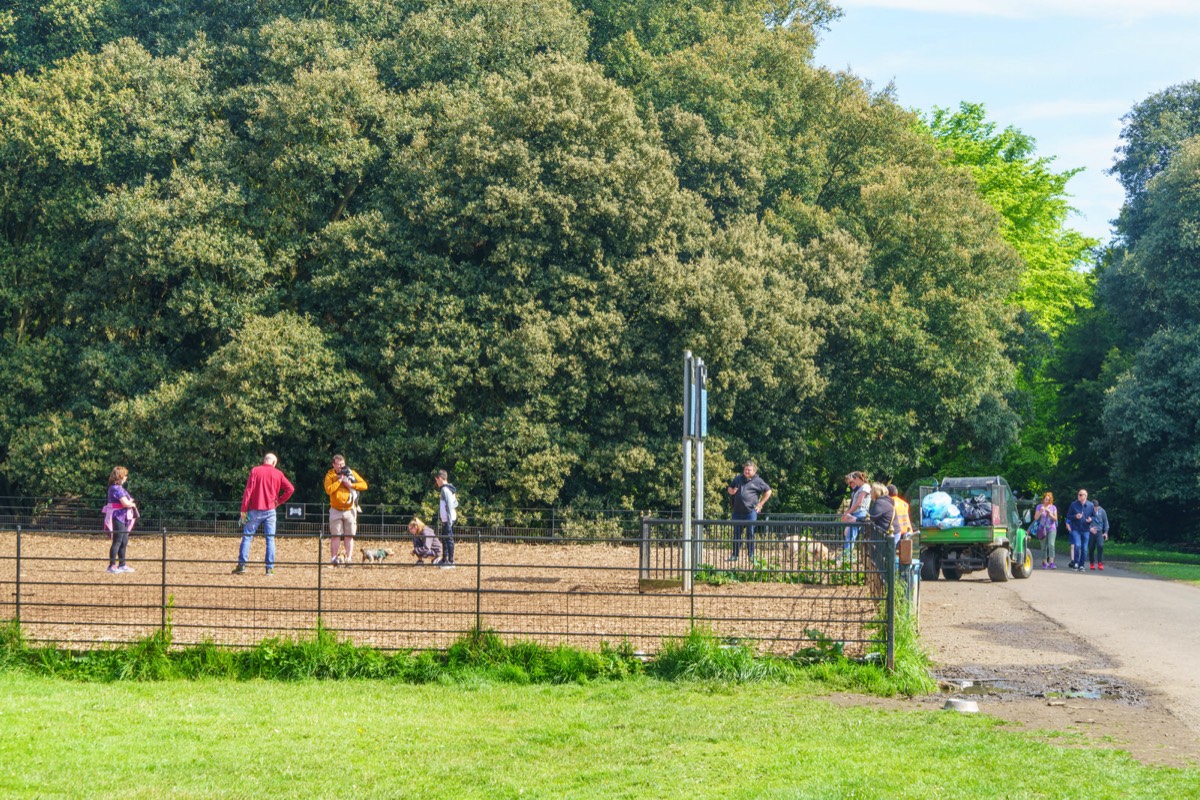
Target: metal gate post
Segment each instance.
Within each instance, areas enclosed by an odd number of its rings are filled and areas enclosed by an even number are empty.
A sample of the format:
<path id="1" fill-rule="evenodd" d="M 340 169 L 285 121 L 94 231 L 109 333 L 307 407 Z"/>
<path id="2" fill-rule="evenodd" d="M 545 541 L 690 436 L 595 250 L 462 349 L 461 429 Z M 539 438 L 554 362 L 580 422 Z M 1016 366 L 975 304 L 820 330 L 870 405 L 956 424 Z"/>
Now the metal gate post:
<path id="1" fill-rule="evenodd" d="M 642 534 L 640 546 L 640 563 L 639 578 L 645 580 L 650 578 L 650 526 L 647 518 L 643 516 L 642 523 Z"/>

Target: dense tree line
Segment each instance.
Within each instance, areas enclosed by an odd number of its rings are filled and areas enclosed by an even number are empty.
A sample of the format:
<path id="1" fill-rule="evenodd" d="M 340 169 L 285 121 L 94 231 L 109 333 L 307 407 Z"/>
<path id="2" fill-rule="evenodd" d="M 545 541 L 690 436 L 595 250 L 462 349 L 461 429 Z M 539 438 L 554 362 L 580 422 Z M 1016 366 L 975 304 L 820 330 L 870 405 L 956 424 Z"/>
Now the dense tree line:
<path id="1" fill-rule="evenodd" d="M 734 462 L 756 457 L 789 508 L 819 507 L 840 490 L 839 474 L 862 466 L 903 480 L 961 456 L 999 460 L 1018 438 L 1022 344 L 1041 323 L 1021 307 L 1050 263 L 1005 242 L 1006 219 L 917 117 L 855 77 L 813 66 L 816 35 L 836 14 L 823 0 L 525 0 L 176 2 L 17 0 L 0 13 L 0 422 L 0 460 L 9 492 L 94 495 L 113 462 L 131 466 L 140 495 L 176 503 L 233 496 L 263 449 L 274 449 L 310 499 L 332 451 L 345 451 L 380 501 L 411 503 L 424 496 L 432 468 L 448 467 L 467 498 L 500 506 L 568 504 L 652 507 L 677 503 L 680 354 L 689 347 L 711 366 L 710 486 L 733 473 Z"/>
<path id="2" fill-rule="evenodd" d="M 1126 200 L 1116 224 L 1118 237 L 1104 253 L 1096 274 L 1095 307 L 1082 310 L 1067 336 L 1069 341 L 1054 371 L 1064 387 L 1059 408 L 1071 444 L 1059 472 L 1066 481 L 1101 488 L 1131 534 L 1167 541 L 1200 539 L 1200 524 L 1185 510 L 1200 499 L 1200 396 L 1196 389 L 1200 368 L 1200 82 L 1189 82 L 1165 89 L 1140 102 L 1125 116 L 1122 142 L 1112 171 L 1126 190 Z"/>

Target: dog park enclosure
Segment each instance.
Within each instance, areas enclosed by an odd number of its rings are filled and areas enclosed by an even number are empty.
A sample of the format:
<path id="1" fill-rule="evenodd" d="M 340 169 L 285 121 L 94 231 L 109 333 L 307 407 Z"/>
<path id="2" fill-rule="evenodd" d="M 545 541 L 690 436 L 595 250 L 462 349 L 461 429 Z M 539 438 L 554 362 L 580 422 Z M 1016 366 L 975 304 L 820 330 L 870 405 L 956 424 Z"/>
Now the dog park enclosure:
<path id="1" fill-rule="evenodd" d="M 231 575 L 241 534 L 233 511 L 202 519 L 144 518 L 129 540 L 130 574 L 107 574 L 108 535 L 98 532 L 98 516 L 21 515 L 0 531 L 0 619 L 18 619 L 28 640 L 89 647 L 134 641 L 170 624 L 175 644 L 210 642 L 241 647 L 269 638 L 303 636 L 321 623 L 352 641 L 385 649 L 443 648 L 474 627 L 494 630 L 507 640 L 528 640 L 590 648 L 627 641 L 637 650 L 653 654 L 667 638 L 684 636 L 697 623 L 725 638 L 754 645 L 759 651 L 787 655 L 821 640 L 841 643 L 849 655 L 861 655 L 889 631 L 886 621 L 894 579 L 881 543 L 865 537 L 843 553 L 840 524 L 758 522 L 755 560 L 729 561 L 732 530 L 729 521 L 706 523 L 691 591 L 680 589 L 681 522 L 631 519 L 613 535 L 587 535 L 541 526 L 463 526 L 456 529 L 456 569 L 413 565 L 407 515 L 365 514 L 361 517 L 354 565 L 332 567 L 323 509 L 317 507 L 297 521 L 280 514 L 275 575 L 264 574 L 264 543 L 256 537 L 246 575 Z M 809 550 L 790 560 L 783 544 L 787 535 L 826 542 L 830 558 L 813 559 Z M 381 546 L 395 551 L 383 564 L 364 564 L 356 552 Z"/>

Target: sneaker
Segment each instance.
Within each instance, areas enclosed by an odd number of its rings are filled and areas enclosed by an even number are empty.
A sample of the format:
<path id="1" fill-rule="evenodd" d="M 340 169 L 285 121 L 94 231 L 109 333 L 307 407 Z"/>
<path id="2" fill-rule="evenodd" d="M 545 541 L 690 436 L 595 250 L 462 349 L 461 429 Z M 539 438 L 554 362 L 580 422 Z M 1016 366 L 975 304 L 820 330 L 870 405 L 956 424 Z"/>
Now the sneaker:
<path id="1" fill-rule="evenodd" d="M 124 573 L 132 573 L 136 570 L 130 566 L 126 565 L 122 565 L 117 568 L 117 572 Z"/>
<path id="2" fill-rule="evenodd" d="M 276 572 L 275 571 L 273 567 L 267 567 L 265 571 L 266 576 L 267 575 L 272 575 Z"/>
<path id="3" fill-rule="evenodd" d="M 1104 566 L 1102 562 L 1097 565 L 1097 569 L 1102 571 L 1104 570 Z"/>
<path id="4" fill-rule="evenodd" d="M 232 574 L 245 574 L 246 570 L 245 566 L 240 564 L 232 570 Z"/>
<path id="5" fill-rule="evenodd" d="M 1097 570 L 1096 569 L 1096 565 L 1093 563 L 1089 565 L 1089 569 L 1093 571 Z"/>
<path id="6" fill-rule="evenodd" d="M 115 565 L 109 565 L 106 571 L 109 573 L 119 573 L 122 571 Z"/>
<path id="7" fill-rule="evenodd" d="M 438 557 L 431 561 L 431 565 L 440 565 L 444 563 L 443 557 Z"/>
<path id="8" fill-rule="evenodd" d="M 1057 568 L 1055 563 L 1051 562 L 1048 568 L 1053 570 Z"/>

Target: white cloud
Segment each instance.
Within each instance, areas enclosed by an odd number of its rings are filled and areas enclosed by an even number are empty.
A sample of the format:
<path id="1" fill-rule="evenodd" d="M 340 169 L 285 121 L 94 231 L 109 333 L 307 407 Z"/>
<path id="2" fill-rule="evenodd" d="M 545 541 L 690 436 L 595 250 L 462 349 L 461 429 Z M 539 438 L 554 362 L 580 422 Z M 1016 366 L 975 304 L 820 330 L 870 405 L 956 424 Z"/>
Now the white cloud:
<path id="1" fill-rule="evenodd" d="M 1126 0 L 839 0 L 838 5 L 846 9 L 861 8 L 883 8 L 944 14 L 1037 19 L 1052 16 L 1062 16 L 1097 19 L 1133 20 L 1162 15 L 1192 17 L 1200 16 L 1200 4 L 1192 0 L 1142 0 L 1134 5 Z"/>

